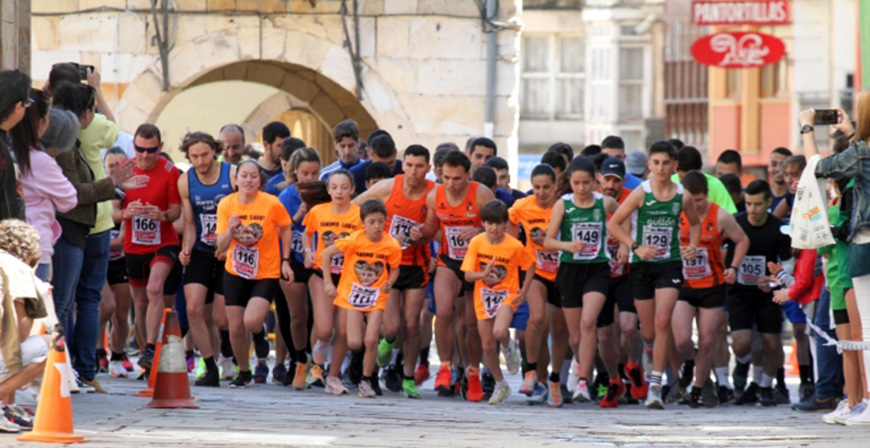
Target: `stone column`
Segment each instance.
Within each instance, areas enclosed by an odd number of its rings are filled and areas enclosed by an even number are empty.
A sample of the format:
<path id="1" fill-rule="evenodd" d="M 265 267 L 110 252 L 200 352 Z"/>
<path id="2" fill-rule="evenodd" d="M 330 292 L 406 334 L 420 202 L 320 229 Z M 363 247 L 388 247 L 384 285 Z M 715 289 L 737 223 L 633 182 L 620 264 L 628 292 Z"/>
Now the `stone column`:
<path id="1" fill-rule="evenodd" d="M 27 73 L 30 73 L 31 49 L 31 0 L 0 0 L 0 69 L 19 69 Z"/>

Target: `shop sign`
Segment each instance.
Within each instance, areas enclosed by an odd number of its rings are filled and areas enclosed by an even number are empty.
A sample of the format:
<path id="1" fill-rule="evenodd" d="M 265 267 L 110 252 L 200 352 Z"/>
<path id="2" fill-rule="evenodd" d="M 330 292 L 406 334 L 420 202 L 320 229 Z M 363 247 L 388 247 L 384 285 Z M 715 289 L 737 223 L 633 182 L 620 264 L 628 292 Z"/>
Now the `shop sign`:
<path id="1" fill-rule="evenodd" d="M 743 1 L 694 1 L 692 5 L 692 14 L 693 22 L 698 25 L 776 25 L 789 23 L 789 0 L 745 0 Z"/>
<path id="2" fill-rule="evenodd" d="M 753 32 L 729 32 L 710 35 L 697 39 L 691 47 L 691 53 L 694 59 L 700 63 L 705 65 L 729 69 L 758 67 L 778 62 L 785 54 L 785 44 L 778 38 L 768 34 Z"/>

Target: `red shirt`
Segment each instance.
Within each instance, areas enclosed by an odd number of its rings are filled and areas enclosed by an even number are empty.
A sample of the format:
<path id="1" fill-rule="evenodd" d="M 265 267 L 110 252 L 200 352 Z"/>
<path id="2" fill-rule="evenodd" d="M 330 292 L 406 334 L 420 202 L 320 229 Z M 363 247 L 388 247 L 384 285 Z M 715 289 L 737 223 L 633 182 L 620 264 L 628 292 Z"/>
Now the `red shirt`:
<path id="1" fill-rule="evenodd" d="M 126 195 L 122 203 L 122 207 L 126 207 L 130 203 L 140 199 L 142 205 L 155 205 L 162 211 L 166 212 L 170 204 L 180 204 L 181 201 L 177 186 L 180 172 L 172 163 L 161 157 L 153 169 L 145 171 L 137 166 L 133 169 L 134 175 L 146 174 L 149 178 L 147 185 L 143 188 L 125 191 Z M 172 222 L 164 221 L 155 221 L 142 216 L 136 216 L 125 220 L 124 251 L 129 254 L 149 254 L 164 246 L 179 245 L 179 239 Z"/>

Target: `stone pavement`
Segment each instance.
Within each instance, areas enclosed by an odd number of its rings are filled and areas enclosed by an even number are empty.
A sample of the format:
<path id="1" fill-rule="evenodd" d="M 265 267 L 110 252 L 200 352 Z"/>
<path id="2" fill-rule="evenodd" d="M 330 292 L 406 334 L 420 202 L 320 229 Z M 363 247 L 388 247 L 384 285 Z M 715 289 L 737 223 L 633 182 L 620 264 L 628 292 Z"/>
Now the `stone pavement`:
<path id="1" fill-rule="evenodd" d="M 90 439 L 89 447 L 133 448 L 154 447 L 286 447 L 330 446 L 351 447 L 501 447 L 508 446 L 533 447 L 624 446 L 628 447 L 705 446 L 800 447 L 811 446 L 870 447 L 870 428 L 859 429 L 822 424 L 819 414 L 799 414 L 784 406 L 772 408 L 727 406 L 711 409 L 691 410 L 684 406 L 669 405 L 665 411 L 651 411 L 637 405 L 602 411 L 592 404 L 568 405 L 561 409 L 526 406 L 522 396 L 512 395 L 504 406 L 497 407 L 435 396 L 431 380 L 421 388 L 424 400 L 408 400 L 388 391 L 376 399 L 362 399 L 354 395 L 338 397 L 324 395 L 322 388 L 299 392 L 272 384 L 258 385 L 246 390 L 193 388 L 200 410 L 154 410 L 144 408 L 149 400 L 132 396 L 143 387 L 143 382 L 100 375 L 100 382 L 110 391 L 110 395 L 82 394 L 73 396 L 75 430 Z M 28 445 L 10 435 L 0 434 L 0 447 Z M 519 387 L 519 375 L 509 377 L 514 391 Z"/>

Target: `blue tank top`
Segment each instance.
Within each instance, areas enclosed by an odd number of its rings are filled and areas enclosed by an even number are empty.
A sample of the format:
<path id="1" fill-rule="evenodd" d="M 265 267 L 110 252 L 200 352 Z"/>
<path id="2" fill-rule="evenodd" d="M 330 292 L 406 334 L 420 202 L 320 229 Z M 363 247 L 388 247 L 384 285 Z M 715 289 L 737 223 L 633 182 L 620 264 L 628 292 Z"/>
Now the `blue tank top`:
<path id="1" fill-rule="evenodd" d="M 217 240 L 216 230 L 217 218 L 217 207 L 220 200 L 233 192 L 230 176 L 230 164 L 221 162 L 221 173 L 217 182 L 212 185 L 203 185 L 198 178 L 193 168 L 187 170 L 190 201 L 194 211 L 194 219 L 196 227 L 197 237 L 194 247 L 197 250 L 211 254 L 215 251 Z"/>

